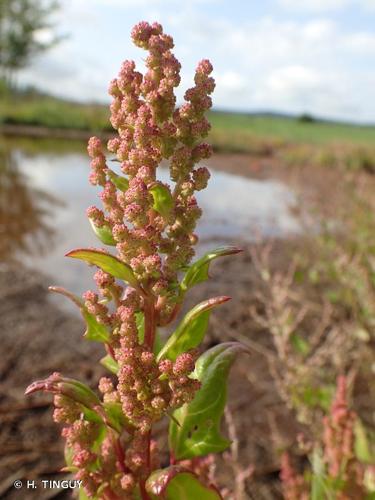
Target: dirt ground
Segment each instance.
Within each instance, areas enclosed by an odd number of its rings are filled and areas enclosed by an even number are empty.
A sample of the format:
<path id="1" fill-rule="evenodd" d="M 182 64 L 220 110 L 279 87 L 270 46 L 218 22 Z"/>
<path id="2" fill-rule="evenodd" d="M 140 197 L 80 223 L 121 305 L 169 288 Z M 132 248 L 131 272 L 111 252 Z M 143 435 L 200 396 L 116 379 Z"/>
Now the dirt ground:
<path id="1" fill-rule="evenodd" d="M 51 398 L 47 395 L 24 396 L 24 388 L 33 380 L 46 377 L 53 371 L 61 371 L 66 375 L 83 380 L 93 385 L 104 372 L 93 360 L 101 357 L 103 347 L 81 340 L 84 328 L 79 318 L 69 316 L 49 301 L 47 289 L 48 279 L 32 272 L 4 264 L 0 271 L 0 313 L 2 320 L 2 345 L 0 398 L 0 497 L 12 499 L 21 498 L 51 498 L 51 490 L 46 490 L 44 495 L 31 490 L 19 492 L 12 487 L 15 479 L 27 480 L 55 477 L 63 463 L 62 447 L 57 426 L 52 422 L 50 404 Z M 282 421 L 289 422 L 288 412 L 278 398 L 262 357 L 254 353 L 249 357 L 240 358 L 232 371 L 230 382 L 230 407 L 236 423 L 236 428 L 240 441 L 240 458 L 244 465 L 251 463 L 256 464 L 251 499 L 278 498 L 278 460 L 269 441 L 273 431 L 270 415 L 277 416 L 279 427 L 287 430 L 286 438 L 292 438 L 294 433 L 289 425 L 282 425 Z M 196 288 L 189 298 L 190 304 L 211 296 L 227 294 L 232 297 L 231 304 L 218 308 L 212 316 L 206 345 L 213 345 L 219 342 L 236 339 L 237 333 L 256 338 L 260 335 L 259 329 L 253 324 L 248 309 L 252 286 L 251 272 L 242 272 L 251 265 L 249 253 L 244 253 L 212 265 L 212 280 Z M 230 468 L 219 464 L 219 478 L 230 485 L 231 479 Z M 64 494 L 55 493 L 56 498 L 64 498 Z"/>
<path id="2" fill-rule="evenodd" d="M 26 398 L 24 394 L 25 387 L 33 380 L 46 377 L 55 370 L 94 385 L 105 370 L 92 361 L 103 356 L 102 347 L 82 340 L 83 324 L 78 317 L 69 316 L 49 300 L 47 289 L 49 278 L 13 264 L 2 263 L 0 269 L 0 304 L 2 355 L 0 359 L 0 497 L 8 499 L 26 499 L 70 498 L 66 492 L 54 490 L 17 490 L 12 486 L 15 480 L 47 479 L 61 477 L 59 470 L 63 464 L 63 448 L 58 429 L 51 417 L 50 397 L 40 394 Z M 251 356 L 240 358 L 233 368 L 229 383 L 229 407 L 234 419 L 240 450 L 238 462 L 244 466 L 251 464 L 254 468 L 252 480 L 248 482 L 246 495 L 249 499 L 262 500 L 281 498 L 279 483 L 279 447 L 291 444 L 300 428 L 294 417 L 279 398 L 264 358 L 261 354 L 253 352 Z M 219 308 L 212 314 L 206 344 L 210 345 L 244 336 L 266 346 L 270 341 L 253 321 L 250 314 L 250 305 L 255 302 L 256 282 L 248 246 L 243 244 L 244 253 L 231 257 L 227 257 L 212 266 L 212 279 L 191 291 L 187 306 L 209 297 L 224 294 L 232 297 L 232 301 Z M 221 155 L 219 164 L 215 159 L 216 167 L 259 178 L 279 176 L 297 188 L 308 180 L 308 172 L 294 173 L 281 169 L 276 173 L 269 159 L 252 159 L 245 156 Z M 234 476 L 229 463 L 220 458 L 218 465 L 218 478 L 222 485 L 231 486 Z M 330 181 L 328 175 L 323 183 L 317 180 L 314 189 L 304 189 L 305 201 L 308 197 L 325 198 Z M 277 253 L 281 266 L 288 261 L 287 242 L 274 242 L 281 251 Z"/>

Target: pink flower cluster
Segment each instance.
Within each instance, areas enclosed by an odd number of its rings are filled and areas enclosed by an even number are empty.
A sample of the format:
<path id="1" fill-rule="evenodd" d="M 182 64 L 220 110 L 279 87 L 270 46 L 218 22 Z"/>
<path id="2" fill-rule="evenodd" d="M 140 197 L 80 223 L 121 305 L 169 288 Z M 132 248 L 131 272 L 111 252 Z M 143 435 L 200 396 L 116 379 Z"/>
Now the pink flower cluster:
<path id="1" fill-rule="evenodd" d="M 356 414 L 348 408 L 347 397 L 346 376 L 338 377 L 336 394 L 331 409 L 331 414 L 323 419 L 324 431 L 324 453 L 328 468 L 329 475 L 337 479 L 343 471 L 342 464 L 350 461 L 354 455 L 353 451 L 354 437 L 353 431 Z"/>
<path id="2" fill-rule="evenodd" d="M 212 106 L 210 95 L 216 87 L 213 78 L 209 76 L 213 69 L 209 61 L 203 60 L 198 65 L 195 76 L 195 86 L 185 92 L 185 104 L 175 110 L 176 99 L 173 91 L 180 83 L 180 64 L 172 53 L 173 39 L 164 33 L 160 25 L 141 22 L 132 30 L 132 37 L 135 44 L 149 52 L 146 61 L 147 72 L 143 75 L 136 71 L 134 61 L 125 61 L 117 78 L 111 82 L 109 91 L 113 99 L 111 106 L 111 123 L 119 134 L 107 143 L 108 150 L 116 155 L 122 172 L 128 181 L 127 189 L 118 190 L 113 173 L 106 163 L 101 142 L 95 137 L 90 139 L 88 148 L 92 168 L 90 179 L 91 183 L 104 187 L 101 195 L 104 211 L 94 207 L 88 208 L 88 215 L 98 227 L 108 226 L 115 241 L 119 257 L 131 267 L 142 284 L 151 289 L 156 297 L 164 296 L 159 316 L 164 316 L 164 323 L 176 303 L 175 283 L 178 271 L 189 263 L 194 254 L 193 247 L 197 240 L 194 230 L 201 211 L 197 204 L 194 192 L 205 188 L 210 175 L 206 167 L 194 167 L 197 163 L 211 155 L 211 148 L 208 144 L 200 142 L 208 133 L 210 126 L 203 114 Z M 150 191 L 155 184 L 161 185 L 169 192 L 173 202 L 169 210 L 161 213 L 153 208 L 153 197 Z M 156 170 L 162 160 L 168 161 L 174 188 L 156 180 Z"/>
<path id="3" fill-rule="evenodd" d="M 179 311 L 181 299 L 178 288 L 178 274 L 190 261 L 194 254 L 193 247 L 198 239 L 194 232 L 197 221 L 201 214 L 194 193 L 206 187 L 210 175 L 207 169 L 196 164 L 211 155 L 210 145 L 201 142 L 211 128 L 203 114 L 211 107 L 210 95 L 214 89 L 211 64 L 206 59 L 200 62 L 195 73 L 195 85 L 185 93 L 185 103 L 177 110 L 174 90 L 180 83 L 180 64 L 172 53 L 173 39 L 164 33 L 160 25 L 141 22 L 131 31 L 134 44 L 148 51 L 145 76 L 137 72 L 133 61 L 125 61 L 117 78 L 111 82 L 109 92 L 113 98 L 111 106 L 111 122 L 118 135 L 107 143 L 108 151 L 116 156 L 120 171 L 116 172 L 108 166 L 101 141 L 95 137 L 90 139 L 87 150 L 91 159 L 90 183 L 102 187 L 100 197 L 104 208 L 88 207 L 87 214 L 96 231 L 105 231 L 108 243 L 117 247 L 117 258 L 130 267 L 137 281 L 137 285 L 124 287 L 117 283 L 114 277 L 100 269 L 93 276 L 98 290 L 84 292 L 82 308 L 108 333 L 106 348 L 111 361 L 116 367 L 117 377 L 102 377 L 99 383 L 100 399 L 88 389 L 83 391 L 86 400 L 80 399 L 81 387 L 78 382 L 68 383 L 69 393 L 62 391 L 61 378 L 58 374 L 31 387 L 30 392 L 37 390 L 50 390 L 55 393 L 55 421 L 64 424 L 62 434 L 66 441 L 69 460 L 77 478 L 82 480 L 88 497 L 111 498 L 127 498 L 138 486 L 144 498 L 148 498 L 144 490 L 145 479 L 157 465 L 157 448 L 151 437 L 151 425 L 164 415 L 192 400 L 200 385 L 199 381 L 191 377 L 195 364 L 196 352 L 183 352 L 173 361 L 169 359 L 157 360 L 153 351 L 156 329 L 171 322 Z M 163 160 L 169 163 L 172 187 L 157 180 L 157 167 Z M 121 421 L 122 431 L 112 422 L 113 411 Z M 161 193 L 161 208 L 154 198 Z M 144 329 L 138 322 L 144 320 Z"/>
<path id="4" fill-rule="evenodd" d="M 119 328 L 119 339 L 114 350 L 114 356 L 119 366 L 118 383 L 116 388 L 106 383 L 104 390 L 105 398 L 121 402 L 123 413 L 131 424 L 142 434 L 147 434 L 151 427 L 152 423 L 158 420 L 168 411 L 172 410 L 193 399 L 195 393 L 200 387 L 199 381 L 189 377 L 195 366 L 195 356 L 190 353 L 184 353 L 178 356 L 175 362 L 165 359 L 157 363 L 153 353 L 139 343 L 135 312 L 133 308 L 128 306 L 122 306 L 116 311 L 122 321 Z"/>
<path id="5" fill-rule="evenodd" d="M 283 496 L 285 500 L 308 500 L 309 497 L 307 485 L 303 476 L 296 472 L 292 464 L 290 456 L 288 452 L 284 452 L 281 457 L 281 468 L 280 477 L 282 484 L 283 492 Z"/>
<path id="6" fill-rule="evenodd" d="M 337 390 L 331 408 L 330 415 L 323 417 L 322 456 L 326 470 L 320 473 L 324 479 L 328 493 L 332 490 L 332 498 L 339 500 L 350 500 L 356 498 L 365 498 L 366 494 L 364 486 L 364 476 L 366 468 L 355 455 L 354 446 L 354 425 L 357 418 L 355 412 L 349 409 L 347 394 L 347 377 L 339 376 L 337 380 Z M 309 485 L 306 477 L 296 472 L 292 466 L 289 454 L 284 452 L 281 459 L 281 472 L 280 476 L 283 487 L 284 499 L 289 500 L 309 499 Z M 320 451 L 321 443 L 318 444 Z"/>

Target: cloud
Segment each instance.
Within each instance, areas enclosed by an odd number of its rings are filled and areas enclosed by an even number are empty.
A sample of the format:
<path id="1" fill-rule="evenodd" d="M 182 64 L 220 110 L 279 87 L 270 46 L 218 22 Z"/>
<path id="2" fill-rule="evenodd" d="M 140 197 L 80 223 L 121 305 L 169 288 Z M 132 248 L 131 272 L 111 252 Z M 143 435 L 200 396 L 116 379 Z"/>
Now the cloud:
<path id="1" fill-rule="evenodd" d="M 319 75 L 316 71 L 308 67 L 295 65 L 296 66 L 288 66 L 277 69 L 270 74 L 266 80 L 267 89 L 276 94 L 280 94 L 286 96 L 300 92 L 313 91 L 320 86 L 323 80 L 323 77 Z"/>
<path id="2" fill-rule="evenodd" d="M 342 10 L 348 7 L 352 7 L 367 10 L 375 9 L 375 0 L 277 0 L 277 3 L 286 9 L 301 12 L 314 13 L 336 11 Z"/>
<path id="3" fill-rule="evenodd" d="M 351 52 L 355 52 L 360 55 L 364 56 L 368 54 L 375 54 L 375 35 L 371 33 L 365 32 L 358 33 L 352 34 L 346 37 L 344 41 L 344 45 L 347 49 L 347 50 Z"/>
<path id="4" fill-rule="evenodd" d="M 278 3 L 287 8 L 290 9 L 302 11 L 319 12 L 335 10 L 341 9 L 350 5 L 351 1 L 352 0 L 290 0 L 278 0 Z"/>
<path id="5" fill-rule="evenodd" d="M 370 9 L 368 10 L 375 9 L 375 0 L 362 0 L 362 3 L 364 7 Z"/>
<path id="6" fill-rule="evenodd" d="M 181 4 L 179 9 L 170 9 L 162 7 L 178 0 L 150 0 L 147 4 L 154 7 L 153 17 L 149 8 L 137 11 L 137 19 L 154 17 L 164 25 L 165 31 L 174 35 L 176 44 L 175 53 L 182 63 L 182 82 L 184 88 L 191 86 L 196 62 L 203 57 L 212 59 L 217 83 L 213 101 L 218 108 L 245 110 L 280 110 L 298 113 L 308 111 L 319 116 L 361 120 L 375 120 L 375 103 L 373 99 L 374 66 L 371 59 L 375 51 L 375 35 L 369 31 L 342 25 L 340 20 L 332 18 L 329 14 L 317 15 L 318 1 L 307 0 L 308 5 L 315 3 L 315 13 L 303 20 L 298 17 L 253 16 L 225 15 L 222 10 L 202 9 L 191 3 Z M 124 56 L 141 62 L 145 54 L 131 45 L 129 34 L 133 21 L 133 16 L 119 16 L 117 10 L 109 7 L 105 9 L 97 6 L 107 4 L 108 0 L 93 0 L 87 13 L 88 4 L 86 0 L 65 0 L 63 17 L 68 20 L 72 35 L 69 40 L 41 58 L 36 65 L 25 73 L 28 80 L 54 92 L 78 99 L 107 99 L 106 84 L 115 75 Z M 328 5 L 344 5 L 344 0 L 327 0 Z M 290 4 L 294 0 L 274 0 Z M 124 5 L 134 0 L 124 0 Z M 181 100 L 183 90 L 178 95 Z M 87 23 L 81 19 L 90 19 Z"/>
<path id="7" fill-rule="evenodd" d="M 216 83 L 223 89 L 230 92 L 236 92 L 244 90 L 246 86 L 246 82 L 244 78 L 241 74 L 234 71 L 227 71 L 220 74 L 216 76 Z"/>
<path id="8" fill-rule="evenodd" d="M 138 8 L 147 7 L 147 8 L 160 6 L 165 7 L 181 7 L 181 0 L 91 0 L 93 4 L 101 5 L 107 7 L 109 6 L 123 9 L 127 9 L 136 7 Z M 221 3 L 221 0 L 190 0 L 189 4 L 214 4 Z"/>

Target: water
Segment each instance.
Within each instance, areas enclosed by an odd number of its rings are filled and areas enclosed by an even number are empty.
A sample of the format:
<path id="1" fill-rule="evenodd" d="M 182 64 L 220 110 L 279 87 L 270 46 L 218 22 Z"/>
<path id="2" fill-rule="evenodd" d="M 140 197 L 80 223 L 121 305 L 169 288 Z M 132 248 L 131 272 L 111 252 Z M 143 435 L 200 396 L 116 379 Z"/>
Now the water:
<path id="1" fill-rule="evenodd" d="M 43 151 L 33 150 L 32 155 L 20 147 L 14 147 L 4 171 L 0 169 L 0 226 L 2 243 L 2 253 L 19 257 L 26 265 L 50 275 L 54 283 L 63 286 L 78 294 L 93 285 L 91 269 L 81 262 L 66 258 L 64 254 L 76 247 L 102 246 L 93 233 L 85 215 L 86 208 L 93 204 L 100 206 L 98 191 L 88 183 L 89 162 L 84 150 Z M 279 181 L 251 179 L 211 169 L 212 176 L 208 188 L 198 194 L 198 202 L 205 212 L 196 232 L 200 239 L 198 254 L 207 249 L 224 244 L 236 243 L 240 240 L 250 241 L 257 237 L 284 237 L 299 231 L 299 223 L 289 210 L 295 203 L 295 195 Z M 167 180 L 168 170 L 161 168 L 161 179 Z"/>

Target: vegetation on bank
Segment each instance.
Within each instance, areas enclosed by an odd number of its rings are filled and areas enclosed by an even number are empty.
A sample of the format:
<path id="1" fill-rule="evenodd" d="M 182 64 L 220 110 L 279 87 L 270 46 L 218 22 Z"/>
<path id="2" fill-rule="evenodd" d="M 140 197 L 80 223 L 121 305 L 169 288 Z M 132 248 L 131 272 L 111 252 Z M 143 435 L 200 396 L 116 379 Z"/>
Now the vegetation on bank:
<path id="1" fill-rule="evenodd" d="M 208 115 L 212 125 L 210 139 L 216 151 L 231 153 L 246 153 L 258 156 L 269 156 L 277 154 L 281 163 L 292 165 L 318 164 L 329 167 L 343 166 L 352 169 L 363 169 L 370 172 L 375 172 L 375 126 L 366 126 L 320 121 L 306 115 L 295 118 L 270 115 L 256 115 L 213 111 Z M 61 99 L 44 94 L 32 89 L 10 93 L 5 87 L 0 85 L 0 125 L 18 125 L 93 132 L 111 132 L 109 121 L 108 107 L 97 103 L 80 103 Z"/>

